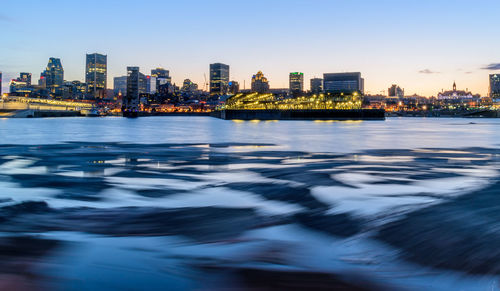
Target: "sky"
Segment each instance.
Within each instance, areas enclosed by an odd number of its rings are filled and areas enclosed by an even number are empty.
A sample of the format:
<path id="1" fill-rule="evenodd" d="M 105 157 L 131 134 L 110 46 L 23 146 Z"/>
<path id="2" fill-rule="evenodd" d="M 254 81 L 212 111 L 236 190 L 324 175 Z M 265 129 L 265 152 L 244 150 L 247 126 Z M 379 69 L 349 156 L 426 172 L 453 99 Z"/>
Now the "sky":
<path id="1" fill-rule="evenodd" d="M 451 89 L 454 80 L 459 88 L 486 95 L 488 90 L 488 74 L 500 72 L 500 26 L 498 20 L 500 13 L 500 0 L 254 0 L 250 1 L 206 0 L 175 1 L 163 0 L 73 0 L 69 1 L 51 0 L 1 0 L 0 5 L 0 69 L 3 73 L 3 93 L 8 88 L 8 81 L 22 72 L 31 72 L 35 81 L 47 64 L 49 56 L 61 58 L 67 80 L 84 80 L 85 54 L 97 52 L 108 55 L 108 87 L 113 88 L 113 77 L 126 75 L 126 66 L 139 66 L 144 74 L 149 74 L 151 69 L 158 67 L 169 69 L 174 82 L 179 86 L 187 77 L 203 88 L 205 74 L 208 78 L 209 63 L 220 62 L 230 65 L 230 78 L 239 82 L 241 87 L 249 88 L 251 76 L 261 69 L 269 80 L 272 88 L 288 88 L 288 73 L 299 71 L 305 74 L 305 87 L 309 89 L 309 79 L 333 72 L 361 72 L 365 82 L 365 92 L 372 94 L 386 93 L 391 84 L 397 84 L 405 89 L 405 93 L 434 96 L 443 89 Z"/>

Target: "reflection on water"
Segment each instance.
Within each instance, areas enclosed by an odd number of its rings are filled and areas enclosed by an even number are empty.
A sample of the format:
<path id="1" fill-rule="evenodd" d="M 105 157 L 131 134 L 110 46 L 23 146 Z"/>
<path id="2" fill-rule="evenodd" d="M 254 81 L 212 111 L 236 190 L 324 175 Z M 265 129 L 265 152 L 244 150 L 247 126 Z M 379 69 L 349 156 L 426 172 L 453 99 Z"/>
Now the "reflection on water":
<path id="1" fill-rule="evenodd" d="M 244 122 L 238 123 L 205 118 L 145 118 L 136 120 L 116 119 L 74 119 L 9 120 L 0 122 L 0 132 L 5 136 L 0 147 L 0 290 L 60 289 L 65 290 L 173 290 L 303 290 L 498 290 L 500 230 L 499 163 L 496 137 L 490 135 L 495 123 L 474 124 L 476 130 L 459 129 L 469 124 L 453 120 L 400 119 L 369 123 Z M 14 128 L 21 134 L 30 126 L 38 131 L 29 136 L 16 135 Z M 467 138 L 456 134 L 467 132 Z"/>

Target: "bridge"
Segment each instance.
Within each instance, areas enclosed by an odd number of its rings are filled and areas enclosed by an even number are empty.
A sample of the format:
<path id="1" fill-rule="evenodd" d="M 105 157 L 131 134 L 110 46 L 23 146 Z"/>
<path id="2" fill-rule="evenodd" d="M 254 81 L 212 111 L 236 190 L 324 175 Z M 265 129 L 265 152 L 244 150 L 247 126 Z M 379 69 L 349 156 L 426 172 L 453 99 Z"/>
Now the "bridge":
<path id="1" fill-rule="evenodd" d="M 82 111 L 91 111 L 93 108 L 93 104 L 89 103 L 66 100 L 56 100 L 39 98 L 8 96 L 0 99 L 0 117 L 45 117 L 68 116 L 78 116 L 82 115 Z"/>

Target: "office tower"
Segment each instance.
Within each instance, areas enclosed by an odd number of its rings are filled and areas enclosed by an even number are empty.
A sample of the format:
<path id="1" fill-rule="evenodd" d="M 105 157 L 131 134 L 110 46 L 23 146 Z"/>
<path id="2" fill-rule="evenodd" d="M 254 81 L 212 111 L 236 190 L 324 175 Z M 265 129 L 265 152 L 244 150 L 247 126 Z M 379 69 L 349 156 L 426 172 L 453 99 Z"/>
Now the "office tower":
<path id="1" fill-rule="evenodd" d="M 319 78 L 314 78 L 310 79 L 310 89 L 313 94 L 319 94 L 323 92 L 323 79 Z"/>
<path id="2" fill-rule="evenodd" d="M 291 72 L 289 75 L 289 89 L 290 93 L 294 94 L 299 94 L 303 92 L 304 84 L 304 74 L 300 72 Z"/>
<path id="3" fill-rule="evenodd" d="M 126 95 L 123 100 L 122 107 L 122 111 L 124 116 L 128 116 L 132 117 L 137 116 L 139 109 L 139 105 L 140 83 L 141 75 L 140 77 L 139 67 L 127 67 L 127 86 Z"/>
<path id="4" fill-rule="evenodd" d="M 226 94 L 228 90 L 229 76 L 229 66 L 221 63 L 217 63 L 213 64 L 210 64 L 210 95 L 222 95 Z"/>
<path id="5" fill-rule="evenodd" d="M 87 93 L 94 98 L 105 98 L 106 91 L 107 87 L 107 57 L 108 56 L 96 53 L 91 54 L 86 54 L 86 71 L 85 78 L 87 86 Z"/>
<path id="6" fill-rule="evenodd" d="M 31 82 L 32 74 L 30 73 L 20 73 L 20 76 L 18 80 L 19 80 L 26 83 L 26 86 L 31 86 Z"/>
<path id="7" fill-rule="evenodd" d="M 489 77 L 489 97 L 493 98 L 494 99 L 500 99 L 500 74 L 490 74 Z"/>
<path id="8" fill-rule="evenodd" d="M 0 72 L 0 98 L 2 95 L 2 72 Z"/>
<path id="9" fill-rule="evenodd" d="M 155 94 L 157 91 L 157 78 L 153 76 L 146 76 L 146 93 L 149 94 Z"/>
<path id="10" fill-rule="evenodd" d="M 183 82 L 183 87 L 182 85 L 181 91 L 186 92 L 194 92 L 198 90 L 198 85 L 194 83 L 189 79 L 185 79 Z"/>
<path id="11" fill-rule="evenodd" d="M 61 62 L 59 58 L 49 58 L 48 64 L 44 72 L 41 73 L 41 82 L 44 86 L 49 92 L 52 97 L 57 96 L 62 96 L 62 87 L 64 79 L 64 71 Z"/>
<path id="12" fill-rule="evenodd" d="M 357 92 L 364 95 L 364 79 L 361 78 L 361 73 L 357 72 L 352 72 L 348 73 L 324 73 L 324 91 L 328 93 L 332 93 L 339 94 L 339 93 L 350 94 Z"/>
<path id="13" fill-rule="evenodd" d="M 161 68 L 158 68 L 151 70 L 151 77 L 155 77 L 156 79 L 156 91 L 158 92 L 160 88 L 160 86 L 168 84 L 171 84 L 171 77 L 169 74 L 169 70 L 168 70 Z"/>
<path id="14" fill-rule="evenodd" d="M 238 93 L 239 91 L 239 83 L 236 81 L 230 81 L 228 85 L 229 87 L 229 93 L 234 95 Z"/>
<path id="15" fill-rule="evenodd" d="M 403 89 L 398 86 L 394 84 L 388 89 L 388 97 L 393 98 L 404 98 L 404 89 Z"/>
<path id="16" fill-rule="evenodd" d="M 270 92 L 270 88 L 269 83 L 267 79 L 261 71 L 258 72 L 258 73 L 252 76 L 251 88 L 252 92 L 263 93 L 268 93 Z"/>
<path id="17" fill-rule="evenodd" d="M 127 76 L 123 76 L 119 77 L 115 77 L 113 80 L 114 88 L 113 86 L 115 96 L 120 95 L 126 95 L 127 89 Z"/>

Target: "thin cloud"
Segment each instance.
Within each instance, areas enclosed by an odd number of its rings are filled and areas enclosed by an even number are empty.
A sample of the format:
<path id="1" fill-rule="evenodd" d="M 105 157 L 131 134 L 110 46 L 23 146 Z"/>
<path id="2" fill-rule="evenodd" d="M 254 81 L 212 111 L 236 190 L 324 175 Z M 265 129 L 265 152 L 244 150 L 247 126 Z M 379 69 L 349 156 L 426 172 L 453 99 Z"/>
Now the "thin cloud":
<path id="1" fill-rule="evenodd" d="M 5 15 L 1 14 L 0 15 L 0 22 L 13 22 L 13 19 Z"/>
<path id="2" fill-rule="evenodd" d="M 423 69 L 425 70 L 420 70 L 419 73 L 422 74 L 436 74 L 440 72 L 436 72 L 429 69 Z"/>
<path id="3" fill-rule="evenodd" d="M 488 65 L 487 66 L 482 68 L 484 70 L 500 70 L 500 63 L 492 63 Z"/>

